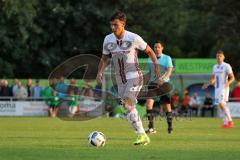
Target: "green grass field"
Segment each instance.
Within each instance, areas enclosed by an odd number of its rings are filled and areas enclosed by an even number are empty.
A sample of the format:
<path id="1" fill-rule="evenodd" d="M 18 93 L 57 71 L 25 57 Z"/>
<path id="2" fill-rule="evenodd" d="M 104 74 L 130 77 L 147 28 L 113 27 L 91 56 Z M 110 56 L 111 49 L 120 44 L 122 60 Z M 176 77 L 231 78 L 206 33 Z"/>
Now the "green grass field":
<path id="1" fill-rule="evenodd" d="M 156 128 L 158 133 L 154 135 L 150 135 L 151 143 L 146 146 L 133 146 L 132 143 L 135 139 L 135 134 L 129 124 L 125 119 L 106 118 L 99 118 L 87 121 L 63 121 L 59 119 L 43 118 L 16 118 L 2 117 L 0 120 L 0 160 L 49 160 L 83 160 L 88 159 L 101 160 L 125 160 L 129 159 L 146 160 L 240 160 L 240 119 L 235 119 L 235 127 L 231 129 L 222 129 L 219 127 L 221 123 L 221 119 L 200 118 L 174 120 L 175 129 L 173 135 L 168 135 L 166 129 L 166 124 L 165 120 L 156 120 Z M 105 147 L 101 148 L 92 147 L 88 145 L 87 140 L 88 134 L 95 130 L 102 131 L 107 137 L 107 142 Z M 146 127 L 146 122 L 143 123 Z"/>

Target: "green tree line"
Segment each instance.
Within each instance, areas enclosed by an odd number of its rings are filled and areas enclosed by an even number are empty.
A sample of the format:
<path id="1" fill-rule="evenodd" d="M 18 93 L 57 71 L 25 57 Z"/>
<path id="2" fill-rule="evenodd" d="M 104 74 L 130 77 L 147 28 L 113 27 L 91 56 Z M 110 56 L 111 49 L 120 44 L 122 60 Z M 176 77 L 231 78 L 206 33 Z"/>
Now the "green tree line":
<path id="1" fill-rule="evenodd" d="M 236 0 L 141 0 L 56 0 L 48 0 L 44 1 L 36 0 L 0 0 L 0 76 L 8 78 L 47 78 L 51 71 L 61 63 L 69 58 L 79 54 L 94 54 L 101 57 L 102 44 L 105 35 L 110 33 L 109 18 L 114 11 L 119 10 L 126 12 L 128 18 L 127 29 L 140 35 L 152 46 L 154 42 L 159 39 L 164 41 L 166 44 L 165 52 L 169 54 L 174 58 L 210 58 L 214 57 L 217 50 L 221 49 L 225 51 L 227 57 L 226 61 L 231 63 L 235 72 L 239 72 L 240 58 L 240 1 Z M 144 57 L 147 55 L 138 55 Z"/>

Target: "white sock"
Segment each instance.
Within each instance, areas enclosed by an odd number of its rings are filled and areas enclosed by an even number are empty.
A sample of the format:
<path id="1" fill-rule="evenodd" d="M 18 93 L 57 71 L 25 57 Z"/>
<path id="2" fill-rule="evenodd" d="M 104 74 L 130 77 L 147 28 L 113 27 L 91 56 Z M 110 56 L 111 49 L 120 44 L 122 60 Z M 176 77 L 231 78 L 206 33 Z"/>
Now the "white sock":
<path id="1" fill-rule="evenodd" d="M 228 119 L 224 111 L 222 110 L 221 109 L 221 114 L 223 118 L 223 124 L 226 125 L 228 124 Z"/>
<path id="2" fill-rule="evenodd" d="M 224 113 L 223 121 L 224 125 L 227 125 L 228 123 L 228 119 L 226 115 Z"/>
<path id="3" fill-rule="evenodd" d="M 130 122 L 132 126 L 136 131 L 138 133 L 145 133 L 145 130 L 144 130 L 140 116 L 138 114 L 138 110 L 137 112 L 136 108 L 133 108 L 128 114 L 127 116 L 129 121 L 130 121 Z"/>
<path id="4" fill-rule="evenodd" d="M 232 121 L 232 117 L 231 117 L 229 108 L 226 106 L 225 107 L 226 113 L 225 113 L 228 119 L 228 121 Z"/>

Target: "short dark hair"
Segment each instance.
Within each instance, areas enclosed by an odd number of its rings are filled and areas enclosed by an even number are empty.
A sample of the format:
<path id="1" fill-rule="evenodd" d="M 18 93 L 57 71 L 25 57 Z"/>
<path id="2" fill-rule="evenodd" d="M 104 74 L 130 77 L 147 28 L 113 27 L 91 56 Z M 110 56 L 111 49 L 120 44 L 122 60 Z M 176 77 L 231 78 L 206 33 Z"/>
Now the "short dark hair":
<path id="1" fill-rule="evenodd" d="M 127 18 L 125 13 L 120 11 L 116 11 L 110 18 L 110 21 L 115 21 L 113 20 L 118 19 L 125 22 L 126 24 Z"/>
<path id="2" fill-rule="evenodd" d="M 165 43 L 163 41 L 159 40 L 158 40 L 154 43 L 160 43 L 165 49 Z"/>
<path id="3" fill-rule="evenodd" d="M 223 54 L 224 56 L 224 52 L 221 50 L 219 50 L 218 49 L 217 54 Z"/>

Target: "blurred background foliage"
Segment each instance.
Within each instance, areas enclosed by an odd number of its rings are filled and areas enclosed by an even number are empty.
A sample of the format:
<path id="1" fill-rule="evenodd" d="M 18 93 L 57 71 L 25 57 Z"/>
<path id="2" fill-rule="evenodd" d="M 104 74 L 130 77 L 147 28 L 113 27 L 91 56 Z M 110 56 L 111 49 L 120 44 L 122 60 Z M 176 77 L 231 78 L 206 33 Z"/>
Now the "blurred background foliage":
<path id="1" fill-rule="evenodd" d="M 79 54 L 94 54 L 101 57 L 102 44 L 105 35 L 110 33 L 109 18 L 114 11 L 119 10 L 126 12 L 128 18 L 127 29 L 140 35 L 151 47 L 156 40 L 161 39 L 166 43 L 165 52 L 175 58 L 213 58 L 218 49 L 224 50 L 226 54 L 226 61 L 231 63 L 235 72 L 239 72 L 240 64 L 240 1 L 236 0 L 170 0 L 106 0 L 102 1 L 98 0 L 49 0 L 45 1 L 31 0 L 0 0 L 0 73 L 1 77 L 10 78 L 47 78 L 51 71 L 57 66 L 69 58 Z M 142 54 L 138 57 L 146 57 L 146 55 Z"/>

